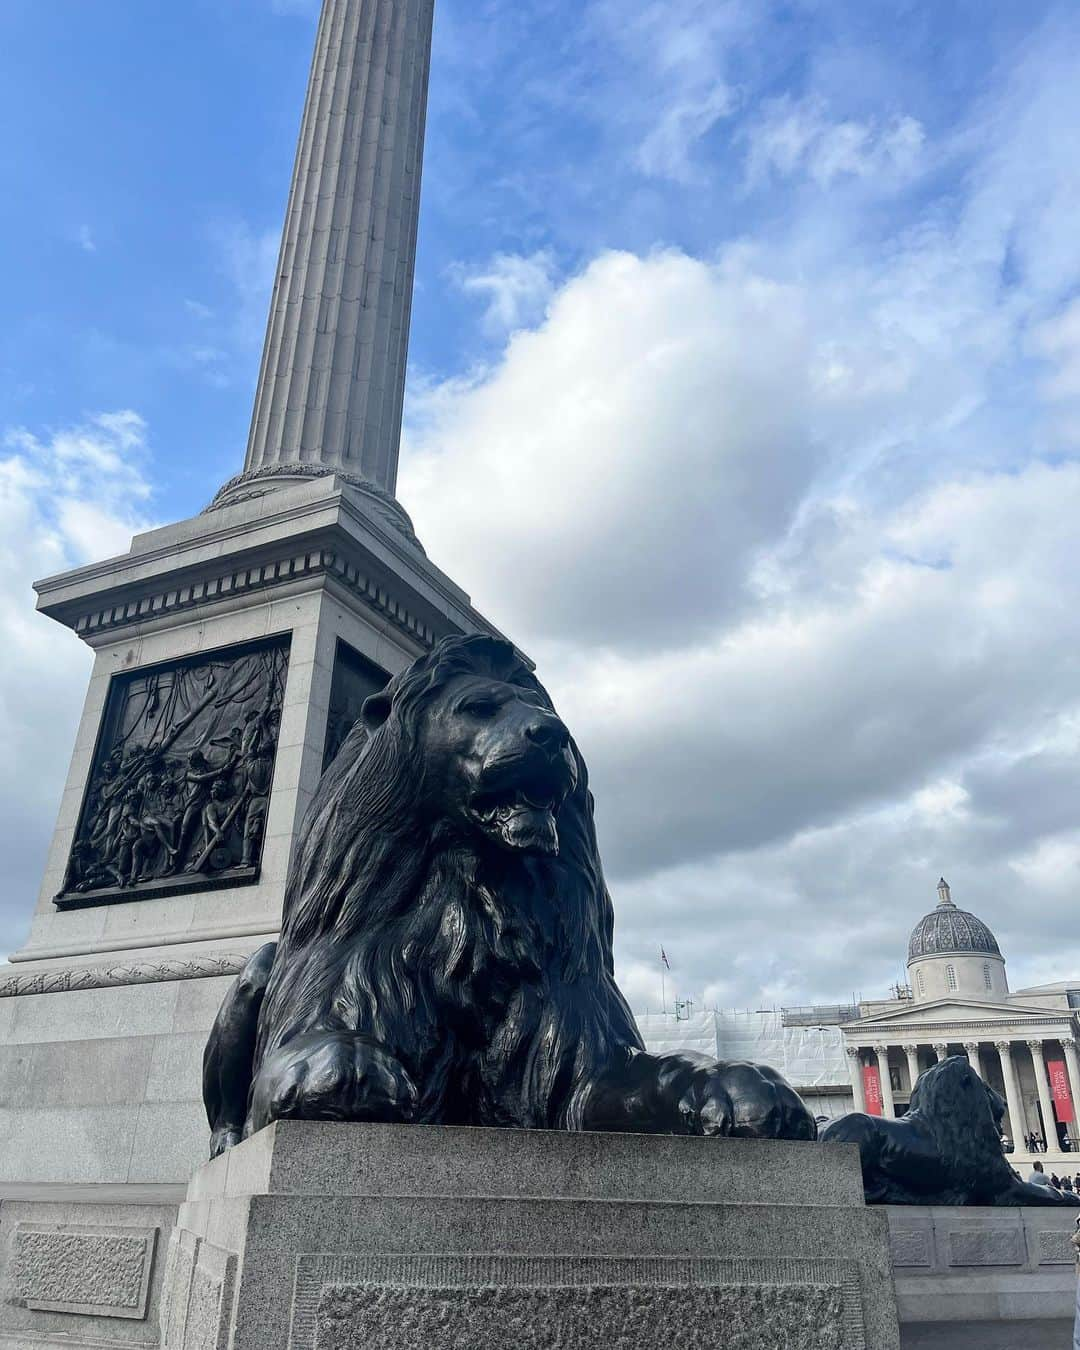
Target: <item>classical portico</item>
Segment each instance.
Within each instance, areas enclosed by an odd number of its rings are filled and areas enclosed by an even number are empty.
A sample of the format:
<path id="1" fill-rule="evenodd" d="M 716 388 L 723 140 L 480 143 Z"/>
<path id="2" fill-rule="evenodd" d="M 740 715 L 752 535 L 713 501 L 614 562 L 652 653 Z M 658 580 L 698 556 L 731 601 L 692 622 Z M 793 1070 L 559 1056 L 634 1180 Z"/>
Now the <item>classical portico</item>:
<path id="1" fill-rule="evenodd" d="M 1072 1115 L 1071 1104 L 1080 1101 L 1080 1058 L 1077 1053 L 1078 1011 L 1069 1005 L 1080 1000 L 1065 986 L 1009 993 L 1004 961 L 992 932 L 976 916 L 955 907 L 947 882 L 940 882 L 938 906 L 914 928 L 909 946 L 910 987 L 899 998 L 860 1005 L 861 1018 L 842 1027 L 856 1110 L 878 1109 L 885 1117 L 904 1113 L 918 1075 L 937 1061 L 953 1055 L 965 1055 L 974 1070 L 1007 1101 L 1005 1129 L 1020 1157 L 1028 1154 L 1025 1141 L 1032 1134 L 1045 1140 L 1048 1155 L 1071 1159 L 1062 1144 L 1065 1136 L 1080 1143 L 1080 1129 L 1066 1121 L 1058 1130 L 1058 1119 Z"/>

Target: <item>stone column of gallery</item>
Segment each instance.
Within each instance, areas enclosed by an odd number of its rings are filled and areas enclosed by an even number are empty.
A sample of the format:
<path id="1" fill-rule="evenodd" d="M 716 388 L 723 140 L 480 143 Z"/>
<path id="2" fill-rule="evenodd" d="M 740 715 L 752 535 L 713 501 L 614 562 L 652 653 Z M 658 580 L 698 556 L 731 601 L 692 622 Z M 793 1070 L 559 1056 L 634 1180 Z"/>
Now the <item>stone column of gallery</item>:
<path id="1" fill-rule="evenodd" d="M 285 224 L 244 472 L 279 472 L 292 464 L 349 471 L 392 495 L 396 481 L 415 260 L 434 0 L 326 0 L 319 28 Z"/>
<path id="2" fill-rule="evenodd" d="M 1070 1129 L 1070 1137 L 1080 1140 L 1080 1090 L 1080 1058 L 1078 1058 L 1076 1038 L 1065 1036 L 1061 1041 L 1065 1055 L 1071 1096 L 1073 1104 L 1074 1116 L 1074 1121 Z"/>
<path id="3" fill-rule="evenodd" d="M 888 1047 L 884 1045 L 874 1045 L 874 1051 L 878 1066 L 881 1090 L 883 1112 L 886 1117 L 894 1118 L 896 1113 L 889 1070 L 888 1053 Z"/>
<path id="4" fill-rule="evenodd" d="M 866 1108 L 865 1086 L 863 1079 L 861 1053 L 858 1047 L 848 1046 L 846 1050 L 850 1079 L 852 1087 L 854 1100 L 854 1108 L 856 1112 L 865 1112 Z"/>
<path id="5" fill-rule="evenodd" d="M 983 1074 L 979 1056 L 979 1046 L 977 1042 L 965 1042 L 963 1047 L 967 1056 L 970 1065 L 978 1075 L 982 1078 Z"/>
<path id="6" fill-rule="evenodd" d="M 910 1084 L 911 1091 L 913 1090 L 920 1074 L 918 1058 L 918 1049 L 916 1045 L 910 1044 L 905 1044 L 903 1048 L 907 1061 Z"/>
<path id="7" fill-rule="evenodd" d="M 1028 1131 L 1021 1095 L 1018 1084 L 1011 1043 L 1007 1041 L 995 1042 L 1000 1057 L 1007 1104 L 1010 1129 L 1014 1145 L 1021 1147 L 1024 1136 Z"/>
<path id="8" fill-rule="evenodd" d="M 1043 1120 L 1043 1133 L 1048 1151 L 1058 1152 L 1059 1144 L 1057 1133 L 1056 1121 L 1049 1089 L 1049 1085 L 1042 1042 L 1034 1039 L 1027 1042 L 1032 1057 L 1039 1102 Z"/>

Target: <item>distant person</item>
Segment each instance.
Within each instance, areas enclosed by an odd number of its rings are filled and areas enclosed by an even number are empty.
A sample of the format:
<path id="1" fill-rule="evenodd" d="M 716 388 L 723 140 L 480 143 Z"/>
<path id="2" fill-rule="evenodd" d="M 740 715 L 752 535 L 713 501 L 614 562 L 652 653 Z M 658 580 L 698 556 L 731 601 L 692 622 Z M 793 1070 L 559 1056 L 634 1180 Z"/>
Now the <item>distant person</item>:
<path id="1" fill-rule="evenodd" d="M 1061 1181 L 1056 1174 L 1050 1173 L 1050 1185 L 1055 1189 L 1060 1190 L 1062 1185 Z"/>
<path id="2" fill-rule="evenodd" d="M 1011 1154 L 1013 1151 L 1013 1144 L 1008 1134 L 1002 1134 L 1001 1141 L 1002 1149 L 1005 1154 Z"/>
<path id="3" fill-rule="evenodd" d="M 1051 1178 L 1045 1174 L 1043 1163 L 1037 1160 L 1032 1163 L 1032 1169 L 1027 1178 L 1027 1181 L 1032 1184 L 1051 1186 Z"/>
<path id="4" fill-rule="evenodd" d="M 1060 1187 L 1065 1193 L 1072 1194 L 1073 1192 L 1073 1184 L 1072 1179 L 1068 1176 L 1066 1176 L 1061 1179 Z"/>

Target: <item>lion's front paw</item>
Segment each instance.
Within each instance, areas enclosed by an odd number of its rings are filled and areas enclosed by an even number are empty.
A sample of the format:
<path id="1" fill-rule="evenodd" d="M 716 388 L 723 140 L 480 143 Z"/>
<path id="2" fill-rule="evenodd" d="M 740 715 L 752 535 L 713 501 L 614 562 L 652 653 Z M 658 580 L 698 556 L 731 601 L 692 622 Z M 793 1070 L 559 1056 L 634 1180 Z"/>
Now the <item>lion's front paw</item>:
<path id="1" fill-rule="evenodd" d="M 737 1062 L 716 1064 L 697 1071 L 679 1103 L 679 1112 L 687 1134 L 802 1140 L 814 1140 L 817 1134 L 816 1123 L 799 1096 L 779 1074 L 766 1066 Z"/>
<path id="2" fill-rule="evenodd" d="M 274 1120 L 285 1119 L 396 1123 L 412 1119 L 419 1095 L 403 1064 L 375 1043 L 349 1033 L 317 1033 L 296 1039 L 269 1055 L 262 1065 L 251 1093 L 250 1130 L 257 1130 Z"/>
<path id="3" fill-rule="evenodd" d="M 228 1150 L 241 1142 L 242 1138 L 242 1131 L 233 1127 L 221 1127 L 213 1131 L 211 1136 L 210 1153 L 211 1160 L 215 1159 Z"/>

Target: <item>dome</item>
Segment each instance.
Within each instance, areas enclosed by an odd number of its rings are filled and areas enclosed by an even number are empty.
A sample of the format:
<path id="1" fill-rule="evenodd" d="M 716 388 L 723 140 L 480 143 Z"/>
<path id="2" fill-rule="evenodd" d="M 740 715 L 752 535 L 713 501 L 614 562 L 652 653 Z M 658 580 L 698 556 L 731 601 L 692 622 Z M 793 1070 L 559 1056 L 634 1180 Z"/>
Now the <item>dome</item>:
<path id="1" fill-rule="evenodd" d="M 909 943 L 908 963 L 928 957 L 950 954 L 987 954 L 1001 958 L 1001 954 L 995 937 L 985 923 L 972 914 L 960 909 L 952 901 L 949 887 L 943 879 L 939 885 L 940 900 L 936 909 L 921 919 L 912 932 Z"/>

